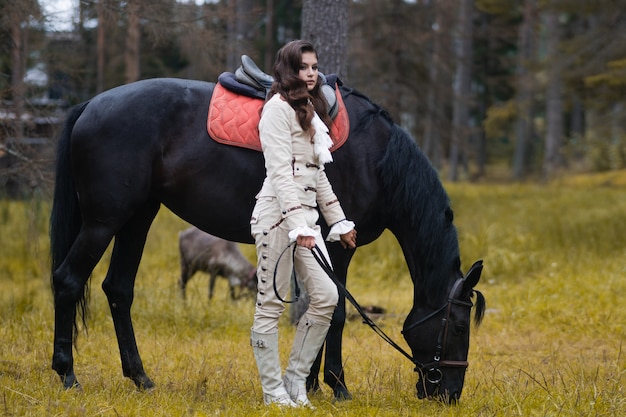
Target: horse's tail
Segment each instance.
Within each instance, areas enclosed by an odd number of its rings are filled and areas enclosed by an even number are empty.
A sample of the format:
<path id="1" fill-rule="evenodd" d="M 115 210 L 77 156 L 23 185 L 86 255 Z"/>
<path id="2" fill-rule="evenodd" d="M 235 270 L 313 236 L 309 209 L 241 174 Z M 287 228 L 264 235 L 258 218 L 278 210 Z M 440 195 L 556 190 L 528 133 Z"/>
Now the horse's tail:
<path id="1" fill-rule="evenodd" d="M 54 193 L 49 228 L 51 259 L 51 286 L 54 294 L 55 288 L 53 274 L 64 261 L 79 233 L 82 222 L 71 166 L 70 155 L 70 140 L 73 127 L 89 102 L 84 102 L 71 110 L 66 120 L 64 128 L 58 139 L 56 161 L 56 168 Z M 86 287 L 85 292 L 79 301 L 83 315 L 83 321 L 86 308 Z"/>

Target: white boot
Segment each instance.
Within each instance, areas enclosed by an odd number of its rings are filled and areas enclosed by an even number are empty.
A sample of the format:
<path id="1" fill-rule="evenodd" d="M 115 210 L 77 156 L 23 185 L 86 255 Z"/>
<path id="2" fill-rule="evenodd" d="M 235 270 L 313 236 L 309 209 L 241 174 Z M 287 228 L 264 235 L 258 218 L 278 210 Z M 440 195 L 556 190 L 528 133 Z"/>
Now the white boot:
<path id="1" fill-rule="evenodd" d="M 310 372 L 310 368 L 323 344 L 330 325 L 329 323 L 322 324 L 311 321 L 303 316 L 298 324 L 294 341 L 287 368 L 283 379 L 285 387 L 291 398 L 298 406 L 304 406 L 314 408 L 307 397 L 306 384 L 306 379 Z"/>
<path id="2" fill-rule="evenodd" d="M 292 407 L 297 406 L 291 399 L 285 388 L 281 375 L 281 369 L 278 348 L 278 332 L 267 334 L 251 331 L 251 341 L 261 381 L 264 402 L 266 405 L 275 404 L 279 406 Z"/>

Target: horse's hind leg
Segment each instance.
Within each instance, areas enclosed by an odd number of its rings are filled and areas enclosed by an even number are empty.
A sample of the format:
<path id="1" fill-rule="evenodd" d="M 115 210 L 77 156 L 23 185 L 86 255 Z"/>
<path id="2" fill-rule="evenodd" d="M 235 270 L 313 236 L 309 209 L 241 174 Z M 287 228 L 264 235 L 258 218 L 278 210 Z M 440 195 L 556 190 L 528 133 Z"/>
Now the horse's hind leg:
<path id="1" fill-rule="evenodd" d="M 129 220 L 116 235 L 110 265 L 102 287 L 107 297 L 117 337 L 123 371 L 123 375 L 131 379 L 139 389 L 148 389 L 155 386 L 146 374 L 138 351 L 131 319 L 131 308 L 133 300 L 133 290 L 136 276 L 149 228 L 159 208 L 159 203 L 147 205 Z"/>
<path id="2" fill-rule="evenodd" d="M 112 238 L 112 232 L 103 226 L 90 227 L 89 225 L 84 225 L 63 262 L 53 273 L 55 321 L 52 367 L 59 375 L 65 388 L 70 388 L 80 386 L 74 373 L 72 344 L 74 339 L 77 306 L 83 305 L 83 318 L 86 313 L 86 300 L 87 284 L 90 274 L 101 257 Z"/>

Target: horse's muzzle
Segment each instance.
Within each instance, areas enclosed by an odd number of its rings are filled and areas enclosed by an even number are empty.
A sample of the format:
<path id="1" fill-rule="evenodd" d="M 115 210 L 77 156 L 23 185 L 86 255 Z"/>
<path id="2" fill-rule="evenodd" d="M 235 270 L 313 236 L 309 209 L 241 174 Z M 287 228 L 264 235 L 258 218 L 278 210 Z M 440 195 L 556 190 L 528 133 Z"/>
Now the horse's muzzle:
<path id="1" fill-rule="evenodd" d="M 461 389 L 450 388 L 452 389 L 444 388 L 439 384 L 433 384 L 420 378 L 416 385 L 418 399 L 425 399 L 437 401 L 450 405 L 458 404 L 461 394 Z"/>

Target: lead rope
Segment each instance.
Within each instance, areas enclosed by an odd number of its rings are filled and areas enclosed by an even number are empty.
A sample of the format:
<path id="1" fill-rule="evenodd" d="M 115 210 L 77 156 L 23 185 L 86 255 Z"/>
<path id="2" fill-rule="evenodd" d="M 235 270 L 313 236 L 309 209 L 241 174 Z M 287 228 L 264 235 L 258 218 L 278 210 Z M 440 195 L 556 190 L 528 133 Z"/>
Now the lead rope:
<path id="1" fill-rule="evenodd" d="M 298 301 L 300 296 L 300 290 L 295 273 L 295 269 L 293 268 L 295 256 L 296 246 L 294 241 L 287 246 L 280 254 L 276 262 L 273 273 L 273 286 L 274 292 L 276 296 L 281 302 L 286 303 L 294 303 Z M 280 260 L 285 252 L 289 249 L 291 245 L 293 245 L 292 258 L 292 276 L 294 284 L 294 300 L 286 300 L 281 297 L 278 291 L 276 281 L 277 271 Z"/>
<path id="2" fill-rule="evenodd" d="M 364 323 L 368 325 L 376 333 L 384 340 L 406 357 L 414 364 L 418 366 L 422 365 L 418 362 L 408 353 L 385 333 L 365 312 L 356 300 L 336 276 L 331 266 L 318 245 L 316 245 L 311 251 L 315 259 L 322 268 L 335 284 L 344 297 L 350 301 L 350 302 L 358 312 L 362 318 Z"/>
<path id="3" fill-rule="evenodd" d="M 368 316 L 360 305 L 344 285 L 340 282 L 319 246 L 315 245 L 311 250 L 313 256 L 320 266 L 336 285 L 339 291 L 354 307 L 362 318 L 364 323 L 366 324 L 385 341 L 413 363 L 418 368 L 423 368 L 423 364 L 417 361 L 390 337 Z M 286 303 L 294 303 L 299 300 L 300 290 L 295 273 L 295 269 L 292 273 L 294 284 L 294 290 L 295 298 L 292 300 L 286 300 L 282 298 L 278 292 L 276 281 L 277 272 L 279 261 L 287 250 L 293 245 L 292 256 L 292 266 L 295 256 L 296 242 L 292 242 L 282 251 L 277 260 L 273 275 L 273 287 L 275 294 L 280 301 Z"/>

